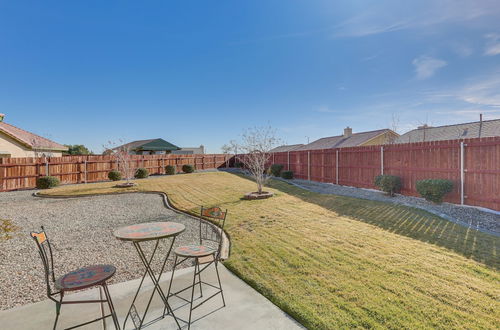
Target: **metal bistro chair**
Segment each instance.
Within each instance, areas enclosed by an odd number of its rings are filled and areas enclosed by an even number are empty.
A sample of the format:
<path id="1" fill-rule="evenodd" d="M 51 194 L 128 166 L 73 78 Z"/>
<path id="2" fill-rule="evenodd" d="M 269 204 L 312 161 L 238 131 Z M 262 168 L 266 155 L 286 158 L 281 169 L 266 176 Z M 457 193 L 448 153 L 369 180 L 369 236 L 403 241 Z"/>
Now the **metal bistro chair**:
<path id="1" fill-rule="evenodd" d="M 63 304 L 101 303 L 101 317 L 66 329 L 72 329 L 102 320 L 105 329 L 105 318 L 111 316 L 116 329 L 120 329 L 116 314 L 106 282 L 109 279 L 115 274 L 116 268 L 111 265 L 95 265 L 78 269 L 55 279 L 53 256 L 51 246 L 43 226 L 41 226 L 41 232 L 31 232 L 31 236 L 35 241 L 39 249 L 45 272 L 45 278 L 47 286 L 47 297 L 56 303 L 56 317 L 53 328 L 56 329 L 62 305 Z M 99 286 L 100 299 L 96 300 L 67 301 L 63 301 L 65 292 L 85 289 L 94 286 Z M 106 302 L 110 310 L 110 314 L 104 316 L 104 302 Z M 55 292 L 52 291 L 52 284 L 55 288 Z M 102 298 L 103 291 L 106 299 Z M 59 299 L 54 298 L 59 294 Z"/>
<path id="2" fill-rule="evenodd" d="M 199 245 L 192 245 L 180 246 L 174 250 L 175 255 L 175 259 L 167 297 L 175 296 L 190 304 L 189 318 L 187 322 L 181 319 L 184 322 L 188 324 L 188 330 L 191 324 L 192 311 L 200 306 L 207 301 L 219 294 L 221 294 L 223 305 L 225 308 L 225 303 L 223 291 L 218 270 L 218 264 L 220 258 L 222 243 L 222 235 L 227 213 L 227 210 L 223 211 L 220 207 L 206 208 L 202 206 L 201 209 L 199 223 L 199 230 L 200 238 Z M 190 258 L 195 258 L 195 265 L 192 285 L 189 286 L 174 293 L 170 293 L 175 270 L 178 265 Z M 208 298 L 193 306 L 195 285 L 199 285 L 201 298 L 203 296 L 202 283 L 218 290 Z M 201 280 L 201 273 L 207 268 L 214 263 L 218 283 L 218 287 Z M 189 300 L 178 295 L 191 287 L 191 299 Z M 202 219 L 204 218 L 217 225 L 218 232 L 214 233 L 211 224 Z M 213 243 L 207 245 L 208 241 Z M 216 245 L 214 248 L 210 245 Z M 179 257 L 183 259 L 178 261 Z M 200 265 L 204 266 L 200 269 Z"/>

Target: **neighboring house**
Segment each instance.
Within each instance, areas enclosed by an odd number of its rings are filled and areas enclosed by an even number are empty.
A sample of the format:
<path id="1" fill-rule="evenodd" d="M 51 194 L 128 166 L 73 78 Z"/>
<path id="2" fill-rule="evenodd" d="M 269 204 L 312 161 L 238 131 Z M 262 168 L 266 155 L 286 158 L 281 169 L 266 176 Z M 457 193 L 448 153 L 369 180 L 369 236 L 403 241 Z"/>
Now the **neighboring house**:
<path id="1" fill-rule="evenodd" d="M 305 145 L 303 144 L 294 144 L 292 145 L 283 145 L 270 150 L 270 152 L 288 152 L 293 151 Z"/>
<path id="2" fill-rule="evenodd" d="M 200 147 L 183 147 L 179 149 L 181 150 L 172 151 L 172 154 L 205 154 L 205 150 L 203 145 L 198 146 Z"/>
<path id="3" fill-rule="evenodd" d="M 63 151 L 67 151 L 69 148 L 48 139 L 6 123 L 4 121 L 5 115 L 0 113 L 0 158 L 11 157 L 61 157 Z"/>
<path id="4" fill-rule="evenodd" d="M 130 154 L 142 155 L 161 154 L 168 154 L 175 150 L 179 150 L 180 148 L 160 138 L 156 139 L 140 140 L 131 142 L 115 148 L 113 149 L 125 148 L 130 150 Z"/>
<path id="5" fill-rule="evenodd" d="M 419 127 L 400 136 L 396 141 L 396 143 L 407 143 L 420 142 L 437 141 L 485 137 L 493 137 L 500 136 L 500 120 L 489 120 L 485 121 L 479 120 L 481 121 L 459 124 L 433 127 L 425 125 Z"/>
<path id="6" fill-rule="evenodd" d="M 344 129 L 344 134 L 339 136 L 327 137 L 319 139 L 296 149 L 294 151 L 308 150 L 329 149 L 361 146 L 382 145 L 392 143 L 396 140 L 399 135 L 395 132 L 389 129 L 384 129 L 372 131 L 356 133 L 352 133 L 352 128 L 348 127 Z"/>

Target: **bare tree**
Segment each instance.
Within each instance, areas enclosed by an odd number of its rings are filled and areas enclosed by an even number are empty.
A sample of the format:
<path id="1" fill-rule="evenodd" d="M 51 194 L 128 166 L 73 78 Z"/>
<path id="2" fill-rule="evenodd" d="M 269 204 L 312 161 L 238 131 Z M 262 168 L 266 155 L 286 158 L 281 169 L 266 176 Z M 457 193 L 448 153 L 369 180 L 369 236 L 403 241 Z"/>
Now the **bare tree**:
<path id="1" fill-rule="evenodd" d="M 400 120 L 399 115 L 395 113 L 392 113 L 391 118 L 390 129 L 394 132 L 398 134 L 399 134 L 399 130 Z M 395 144 L 398 137 L 390 133 L 389 134 L 388 143 L 391 144 Z"/>
<path id="2" fill-rule="evenodd" d="M 238 143 L 234 140 L 230 140 L 228 144 L 224 144 L 221 148 L 223 154 L 227 154 L 236 156 L 238 152 L 239 147 Z M 226 167 L 228 167 L 229 160 L 230 159 L 226 160 Z"/>
<path id="3" fill-rule="evenodd" d="M 112 141 L 108 141 L 108 142 L 104 147 L 105 150 L 104 153 L 113 156 L 117 162 L 118 167 L 118 171 L 120 171 L 126 180 L 127 184 L 129 183 L 132 178 L 134 173 L 134 169 L 131 165 L 131 150 L 130 146 L 124 143 L 124 140 L 120 139 L 117 143 Z"/>
<path id="4" fill-rule="evenodd" d="M 256 127 L 252 129 L 248 129 L 242 136 L 242 141 L 240 148 L 244 154 L 243 158 L 246 169 L 249 173 L 256 181 L 258 190 L 257 193 L 262 195 L 263 187 L 267 182 L 269 178 L 266 172 L 266 166 L 268 165 L 271 155 L 270 150 L 277 146 L 281 142 L 276 136 L 276 131 L 269 126 L 267 127 Z"/>

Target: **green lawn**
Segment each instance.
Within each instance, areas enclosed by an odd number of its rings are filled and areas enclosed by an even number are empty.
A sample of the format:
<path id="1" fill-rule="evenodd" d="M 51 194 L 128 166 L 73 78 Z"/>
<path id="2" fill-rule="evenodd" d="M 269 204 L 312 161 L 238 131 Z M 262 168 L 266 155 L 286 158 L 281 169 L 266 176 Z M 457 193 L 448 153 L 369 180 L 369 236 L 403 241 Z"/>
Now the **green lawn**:
<path id="1" fill-rule="evenodd" d="M 230 209 L 226 229 L 232 241 L 231 257 L 224 263 L 227 267 L 307 327 L 317 329 L 358 328 L 457 328 L 461 329 L 482 328 L 498 329 L 500 325 L 500 273 L 499 238 L 464 228 L 421 210 L 378 202 L 309 192 L 280 181 L 273 181 L 269 185 L 277 196 L 267 200 L 251 201 L 240 200 L 243 194 L 256 189 L 253 182 L 237 175 L 211 172 L 169 176 L 137 181 L 139 185 L 131 191 L 166 191 L 175 207 L 195 214 L 201 205 L 211 206 L 218 205 Z M 66 186 L 48 191 L 49 194 L 85 194 L 117 191 L 110 182 L 101 184 Z"/>

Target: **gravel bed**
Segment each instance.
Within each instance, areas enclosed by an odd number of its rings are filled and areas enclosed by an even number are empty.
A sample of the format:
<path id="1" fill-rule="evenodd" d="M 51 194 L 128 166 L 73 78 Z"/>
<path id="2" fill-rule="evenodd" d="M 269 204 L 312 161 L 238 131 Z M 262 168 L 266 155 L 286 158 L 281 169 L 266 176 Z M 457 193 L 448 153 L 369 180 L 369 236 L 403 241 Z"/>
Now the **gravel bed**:
<path id="1" fill-rule="evenodd" d="M 288 182 L 307 190 L 324 194 L 333 194 L 391 203 L 404 205 L 423 209 L 440 216 L 446 219 L 473 229 L 488 233 L 496 236 L 500 236 L 500 213 L 492 211 L 485 211 L 478 208 L 458 205 L 449 203 L 436 204 L 429 202 L 422 198 L 410 196 L 398 195 L 390 197 L 379 191 L 338 185 L 297 179 L 283 181 Z"/>
<path id="2" fill-rule="evenodd" d="M 43 224 L 53 247 L 56 277 L 73 270 L 87 265 L 105 263 L 113 264 L 118 270 L 110 283 L 121 282 L 141 277 L 145 269 L 131 243 L 120 241 L 114 238 L 113 231 L 120 227 L 137 223 L 156 221 L 175 221 L 185 225 L 187 230 L 177 237 L 174 247 L 183 244 L 189 244 L 198 240 L 198 220 L 172 211 L 166 208 L 160 195 L 150 194 L 130 194 L 61 199 L 53 199 L 32 197 L 33 191 L 0 192 L 0 219 L 9 219 L 17 228 L 12 239 L 0 239 L 0 290 L 1 294 L 0 309 L 7 309 L 17 306 L 46 299 L 46 289 L 43 268 L 35 242 L 29 237 L 29 232 L 38 230 Z M 168 249 L 169 240 L 162 240 L 154 264 L 155 269 L 160 269 L 160 258 Z M 172 254 L 165 270 L 172 270 Z M 153 242 L 147 242 L 146 253 L 151 251 Z"/>

